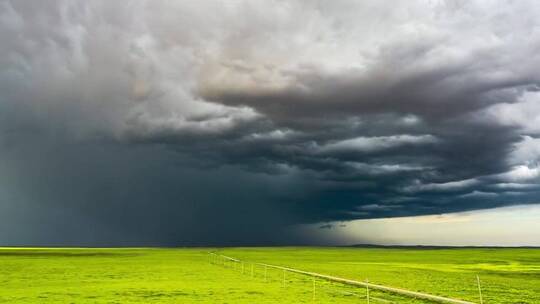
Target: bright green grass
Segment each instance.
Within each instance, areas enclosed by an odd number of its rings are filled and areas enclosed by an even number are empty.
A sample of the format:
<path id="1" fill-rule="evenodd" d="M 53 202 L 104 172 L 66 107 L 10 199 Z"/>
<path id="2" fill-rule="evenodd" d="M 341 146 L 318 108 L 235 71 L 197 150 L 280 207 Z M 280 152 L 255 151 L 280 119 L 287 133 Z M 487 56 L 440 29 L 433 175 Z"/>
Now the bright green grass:
<path id="1" fill-rule="evenodd" d="M 370 282 L 478 302 L 476 275 L 480 276 L 484 293 L 484 303 L 540 303 L 540 250 L 526 249 L 468 249 L 434 250 L 377 249 L 327 248 L 243 248 L 217 249 L 220 253 L 245 260 L 243 273 L 239 263 L 235 267 L 210 264 L 208 251 L 216 249 L 0 249 L 0 303 L 365 303 L 366 290 L 316 280 L 313 294 L 313 280 L 304 276 L 287 273 L 283 284 L 283 271 L 268 269 L 265 282 L 263 266 L 254 267 L 254 277 L 251 277 L 251 262 L 264 262 L 359 280 L 368 278 Z M 428 303 L 374 291 L 369 294 L 379 299 L 400 303 Z M 386 303 L 373 298 L 371 303 Z"/>
<path id="2" fill-rule="evenodd" d="M 476 275 L 480 277 L 485 303 L 540 303 L 540 250 L 534 249 L 419 249 L 390 249 L 314 248 L 280 248 L 278 249 L 235 249 L 223 250 L 224 254 L 233 256 L 243 259 L 259 261 L 271 264 L 285 265 L 299 269 L 311 271 L 358 280 L 368 278 L 370 282 L 443 296 L 479 302 Z"/>

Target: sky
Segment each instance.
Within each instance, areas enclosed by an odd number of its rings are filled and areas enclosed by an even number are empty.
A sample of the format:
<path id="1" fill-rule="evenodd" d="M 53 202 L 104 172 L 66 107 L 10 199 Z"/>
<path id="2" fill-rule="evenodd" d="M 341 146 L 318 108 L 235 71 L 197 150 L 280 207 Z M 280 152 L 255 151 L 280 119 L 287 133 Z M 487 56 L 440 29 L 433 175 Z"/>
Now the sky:
<path id="1" fill-rule="evenodd" d="M 374 243 L 381 244 L 530 245 L 538 235 L 540 187 L 540 2 L 532 0 L 514 1 L 345 1 L 289 1 L 265 0 L 189 1 L 137 0 L 126 1 L 0 0 L 0 245 L 103 246 L 273 245 Z M 500 233 L 500 227 L 514 227 L 511 233 Z"/>
<path id="2" fill-rule="evenodd" d="M 532 246 L 536 247 L 540 246 L 540 205 L 517 205 L 490 209 L 433 215 L 356 220 L 345 222 L 334 222 L 322 224 L 308 224 L 296 226 L 297 233 L 317 235 L 317 241 L 323 245 L 367 245 L 365 244 L 408 246 L 412 245 L 429 246 L 506 246 L 513 247 Z"/>

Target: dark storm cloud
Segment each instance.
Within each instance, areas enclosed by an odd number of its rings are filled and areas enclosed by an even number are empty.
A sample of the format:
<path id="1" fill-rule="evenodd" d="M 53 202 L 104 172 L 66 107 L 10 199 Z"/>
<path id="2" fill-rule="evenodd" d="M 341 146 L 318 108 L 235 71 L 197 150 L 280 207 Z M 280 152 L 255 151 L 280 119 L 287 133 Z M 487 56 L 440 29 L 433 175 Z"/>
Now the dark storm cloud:
<path id="1" fill-rule="evenodd" d="M 540 96 L 537 89 L 540 85 L 540 35 L 537 2 L 465 3 L 457 6 L 455 1 L 411 2 L 389 6 L 383 2 L 325 1 L 286 1 L 177 3 L 155 1 L 107 2 L 50 1 L 47 5 L 28 1 L 0 1 L 0 181 L 1 241 L 6 244 L 217 244 L 309 242 L 308 236 L 286 234 L 285 227 L 295 224 L 450 212 L 538 202 L 540 170 Z"/>

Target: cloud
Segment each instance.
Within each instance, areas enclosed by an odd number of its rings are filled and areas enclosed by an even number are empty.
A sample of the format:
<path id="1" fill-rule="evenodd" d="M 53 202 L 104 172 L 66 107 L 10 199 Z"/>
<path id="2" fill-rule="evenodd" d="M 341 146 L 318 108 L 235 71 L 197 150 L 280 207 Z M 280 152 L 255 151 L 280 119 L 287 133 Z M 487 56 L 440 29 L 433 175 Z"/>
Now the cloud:
<path id="1" fill-rule="evenodd" d="M 461 190 L 465 188 L 469 188 L 479 184 L 479 181 L 475 179 L 468 179 L 466 180 L 454 181 L 442 183 L 437 183 L 423 184 L 419 181 L 415 181 L 416 185 L 408 186 L 402 190 L 406 192 L 411 192 L 434 191 L 450 191 Z"/>
<path id="2" fill-rule="evenodd" d="M 505 180 L 510 181 L 516 182 L 517 181 L 528 181 L 534 179 L 535 179 L 540 176 L 540 168 L 536 167 L 535 168 L 531 168 L 527 166 L 521 165 L 522 166 L 517 166 L 512 169 L 511 171 L 501 174 L 500 177 Z"/>
<path id="3" fill-rule="evenodd" d="M 386 3 L 375 1 L 236 1 L 176 2 L 135 0 L 128 3 L 104 1 L 1 1 L 0 17 L 0 154 L 3 212 L 5 240 L 62 241 L 61 225 L 67 225 L 64 241 L 79 238 L 84 243 L 99 240 L 168 243 L 222 242 L 226 243 L 294 241 L 270 235 L 291 224 L 431 214 L 538 202 L 538 107 L 540 31 L 536 25 L 540 8 L 536 1 L 499 3 L 477 2 L 458 5 L 453 1 Z M 29 227 L 50 227 L 35 237 L 18 223 L 26 221 Z"/>
<path id="4" fill-rule="evenodd" d="M 490 119 L 494 119 L 503 124 L 516 127 L 522 129 L 524 134 L 528 134 L 536 136 L 540 135 L 540 94 L 537 85 L 528 88 L 528 91 L 518 98 L 518 102 L 513 104 L 509 103 L 505 103 L 497 104 L 487 109 L 484 114 L 488 116 Z M 531 141 L 531 137 L 527 136 L 528 140 Z"/>
<path id="5" fill-rule="evenodd" d="M 392 136 L 366 137 L 361 137 L 339 141 L 322 146 L 319 150 L 323 153 L 328 153 L 344 151 L 371 152 L 387 149 L 404 145 L 424 144 L 429 143 L 433 143 L 437 140 L 433 136 L 427 135 L 414 136 L 408 135 L 396 135 Z"/>
<path id="6" fill-rule="evenodd" d="M 319 226 L 319 229 L 332 229 L 334 226 L 330 224 L 326 224 Z"/>

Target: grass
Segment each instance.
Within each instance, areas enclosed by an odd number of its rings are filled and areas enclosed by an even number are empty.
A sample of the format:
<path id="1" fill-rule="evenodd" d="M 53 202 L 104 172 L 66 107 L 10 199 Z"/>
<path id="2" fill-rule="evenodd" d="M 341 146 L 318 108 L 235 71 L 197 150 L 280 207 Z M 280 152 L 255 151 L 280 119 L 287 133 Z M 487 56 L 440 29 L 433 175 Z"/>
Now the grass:
<path id="1" fill-rule="evenodd" d="M 290 267 L 358 280 L 368 279 L 374 283 L 478 302 L 476 275 L 480 275 L 485 303 L 540 303 L 540 250 L 532 249 L 397 249 L 313 248 L 304 247 L 300 248 L 239 248 L 217 249 L 220 253 L 245 260 L 244 274 L 240 265 L 226 267 L 209 263 L 208 251 L 215 249 L 74 249 L 6 248 L 0 249 L 0 303 L 338 303 L 354 303 L 365 302 L 366 291 L 362 288 L 357 288 L 316 280 L 313 294 L 313 279 L 304 276 L 286 273 L 284 285 L 282 270 L 267 269 L 266 280 L 263 267 L 255 265 L 253 278 L 249 262 L 261 262 Z M 372 303 L 428 303 L 417 300 L 371 290 Z"/>

